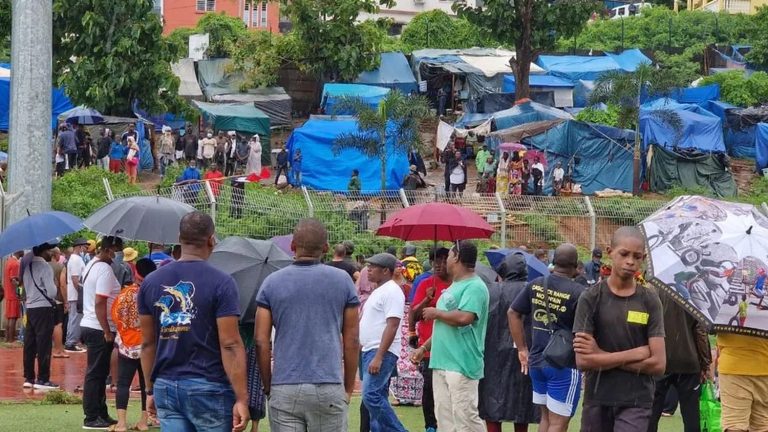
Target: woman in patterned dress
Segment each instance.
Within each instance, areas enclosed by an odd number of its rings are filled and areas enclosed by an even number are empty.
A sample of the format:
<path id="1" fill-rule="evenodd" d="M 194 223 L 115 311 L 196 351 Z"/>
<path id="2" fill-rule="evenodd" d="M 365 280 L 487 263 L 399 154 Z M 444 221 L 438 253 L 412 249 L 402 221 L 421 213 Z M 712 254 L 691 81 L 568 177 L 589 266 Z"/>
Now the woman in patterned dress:
<path id="1" fill-rule="evenodd" d="M 401 266 L 396 269 L 394 281 L 404 289 L 406 300 L 404 315 L 401 324 L 402 341 L 400 354 L 397 363 L 397 376 L 392 378 L 390 385 L 391 391 L 394 396 L 401 405 L 418 405 L 421 403 L 423 387 L 423 377 L 418 368 L 418 365 L 414 365 L 410 360 L 412 350 L 408 344 L 408 320 L 410 305 L 407 301 L 412 282 L 405 279 L 404 273 L 405 268 Z"/>

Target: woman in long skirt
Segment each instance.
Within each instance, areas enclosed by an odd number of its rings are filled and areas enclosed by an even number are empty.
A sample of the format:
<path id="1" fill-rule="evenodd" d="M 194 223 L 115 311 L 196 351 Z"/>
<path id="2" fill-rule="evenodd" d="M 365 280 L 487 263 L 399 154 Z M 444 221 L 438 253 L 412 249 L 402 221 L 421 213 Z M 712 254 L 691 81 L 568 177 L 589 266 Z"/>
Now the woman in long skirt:
<path id="1" fill-rule="evenodd" d="M 503 195 L 507 193 L 509 188 L 509 170 L 510 160 L 508 152 L 503 152 L 502 156 L 499 161 L 497 169 L 496 182 L 496 191 Z"/>
<path id="2" fill-rule="evenodd" d="M 254 135 L 249 142 L 249 146 L 250 150 L 247 164 L 246 169 L 246 176 L 253 174 L 261 175 L 262 169 L 261 156 L 262 158 L 262 147 L 260 141 L 259 135 Z"/>

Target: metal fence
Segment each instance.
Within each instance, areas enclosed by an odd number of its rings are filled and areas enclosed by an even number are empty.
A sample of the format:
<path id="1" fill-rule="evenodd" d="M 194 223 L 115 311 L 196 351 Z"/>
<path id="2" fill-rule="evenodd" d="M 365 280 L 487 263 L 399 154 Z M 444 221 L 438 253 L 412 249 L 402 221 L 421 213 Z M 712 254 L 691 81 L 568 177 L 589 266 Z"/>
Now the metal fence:
<path id="1" fill-rule="evenodd" d="M 224 237 L 233 235 L 264 239 L 291 233 L 298 220 L 305 217 L 316 217 L 327 225 L 332 242 L 350 239 L 374 242 L 387 240 L 375 238 L 372 234 L 390 214 L 411 205 L 433 202 L 446 202 L 469 208 L 486 219 L 497 230 L 490 241 L 501 248 L 524 245 L 529 248 L 552 248 L 563 242 L 569 242 L 584 248 L 604 247 L 609 243 L 611 234 L 620 226 L 636 224 L 663 206 L 667 201 L 629 198 L 558 197 L 536 196 L 503 196 L 499 194 L 465 193 L 461 196 L 447 194 L 440 190 L 405 191 L 401 190 L 366 192 L 355 194 L 338 191 L 317 191 L 304 188 L 283 190 L 257 184 L 201 182 L 198 186 L 175 186 L 155 191 L 143 191 L 142 195 L 158 195 L 185 202 L 212 215 L 216 222 L 218 236 Z M 112 195 L 108 182 L 104 180 L 109 200 L 120 198 Z"/>

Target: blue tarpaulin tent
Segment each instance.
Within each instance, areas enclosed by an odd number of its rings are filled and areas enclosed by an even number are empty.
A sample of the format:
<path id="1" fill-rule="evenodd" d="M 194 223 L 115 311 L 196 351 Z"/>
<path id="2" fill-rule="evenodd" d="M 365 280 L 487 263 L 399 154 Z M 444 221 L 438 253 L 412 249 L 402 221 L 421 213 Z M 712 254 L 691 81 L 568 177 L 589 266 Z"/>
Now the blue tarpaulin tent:
<path id="1" fill-rule="evenodd" d="M 631 49 L 619 54 L 607 54 L 603 56 L 580 56 L 570 55 L 562 56 L 542 55 L 538 57 L 537 64 L 546 70 L 549 74 L 561 77 L 574 82 L 578 80 L 594 80 L 607 71 L 619 71 L 634 72 L 640 64 L 651 64 L 651 60 L 649 59 L 637 49 Z"/>
<path id="2" fill-rule="evenodd" d="M 506 129 L 526 123 L 545 120 L 564 119 L 572 119 L 573 117 L 565 111 L 534 102 L 525 102 L 506 110 L 493 113 L 492 117 L 495 123 L 496 129 Z"/>
<path id="3" fill-rule="evenodd" d="M 581 185 L 583 194 L 590 194 L 608 188 L 630 192 L 632 191 L 632 177 L 634 132 L 631 131 L 570 120 L 562 123 L 541 134 L 523 140 L 524 144 L 547 153 L 547 172 L 544 177 L 545 181 L 544 189 L 546 193 L 551 193 L 551 171 L 558 160 L 564 168 L 573 165 L 573 182 Z"/>
<path id="4" fill-rule="evenodd" d="M 725 152 L 726 148 L 723 137 L 722 122 L 717 116 L 695 105 L 685 104 L 676 104 L 671 103 L 660 107 L 673 110 L 680 118 L 682 122 L 682 130 L 678 133 L 657 115 L 652 112 L 658 108 L 645 106 L 641 108 L 640 119 L 640 128 L 643 139 L 643 145 L 646 150 L 650 144 L 656 144 L 668 148 L 691 148 L 706 152 Z"/>
<path id="5" fill-rule="evenodd" d="M 326 114 L 351 114 L 349 113 L 334 113 L 333 108 L 340 98 L 345 97 L 356 97 L 361 99 L 366 103 L 373 108 L 377 107 L 382 99 L 390 92 L 390 88 L 359 84 L 349 84 L 327 83 L 323 89 L 321 106 Z"/>
<path id="6" fill-rule="evenodd" d="M 532 89 L 544 91 L 552 91 L 554 99 L 554 106 L 559 107 L 570 107 L 574 106 L 573 93 L 574 84 L 570 81 L 551 75 L 529 75 L 529 85 Z M 514 75 L 505 75 L 503 79 L 502 88 L 502 92 L 507 93 L 515 93 L 516 89 L 515 79 Z"/>
<path id="7" fill-rule="evenodd" d="M 716 100 L 711 100 L 706 103 L 703 107 L 708 111 L 714 114 L 724 122 L 726 121 L 726 114 L 729 109 L 737 108 L 737 106 L 722 101 Z"/>
<path id="8" fill-rule="evenodd" d="M 10 78 L 0 78 L 0 131 L 8 131 L 9 127 L 10 97 Z M 60 88 L 52 88 L 52 104 L 51 111 L 52 115 L 51 124 L 51 129 L 55 129 L 58 120 L 57 119 L 60 114 L 75 107 L 70 100 Z"/>
<path id="9" fill-rule="evenodd" d="M 418 85 L 406 57 L 400 52 L 388 52 L 380 54 L 380 67 L 372 71 L 364 72 L 360 74 L 355 82 L 361 84 L 367 84 L 395 89 L 399 90 L 403 93 L 407 94 L 418 91 Z"/>
<path id="10" fill-rule="evenodd" d="M 589 106 L 589 99 L 591 95 L 595 88 L 595 81 L 587 80 L 579 80 L 575 83 L 574 92 L 574 107 L 585 107 Z"/>
<path id="11" fill-rule="evenodd" d="M 334 142 L 340 136 L 346 133 L 356 133 L 358 129 L 358 121 L 352 116 L 341 116 L 333 118 L 324 116 L 313 116 L 299 128 L 295 129 L 289 138 L 287 144 L 291 161 L 299 148 L 302 155 L 301 168 L 303 185 L 313 189 L 324 190 L 346 191 L 353 168 L 359 170 L 363 191 L 379 190 L 381 185 L 381 164 L 377 158 L 371 158 L 354 149 L 344 149 L 337 155 L 333 153 Z M 395 152 L 392 143 L 389 141 L 387 161 L 387 190 L 399 189 L 404 178 L 409 173 L 409 164 L 406 152 Z"/>
<path id="12" fill-rule="evenodd" d="M 760 123 L 756 125 L 756 138 L 755 142 L 756 156 L 756 167 L 759 172 L 768 167 L 768 123 Z"/>

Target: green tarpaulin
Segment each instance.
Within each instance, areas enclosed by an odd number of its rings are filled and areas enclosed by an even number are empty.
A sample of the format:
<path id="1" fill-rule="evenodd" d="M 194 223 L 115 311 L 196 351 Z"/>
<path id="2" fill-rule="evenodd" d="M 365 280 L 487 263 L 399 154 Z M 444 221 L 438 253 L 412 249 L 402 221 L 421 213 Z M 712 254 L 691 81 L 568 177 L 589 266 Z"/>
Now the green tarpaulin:
<path id="1" fill-rule="evenodd" d="M 256 108 L 252 103 L 232 104 L 219 104 L 194 101 L 195 105 L 199 108 L 204 119 L 210 125 L 212 125 L 215 133 L 220 130 L 229 131 L 235 131 L 243 135 L 248 135 L 259 134 L 262 146 L 262 162 L 269 165 L 271 151 L 270 138 L 270 121 L 268 116 L 262 111 Z"/>
<path id="2" fill-rule="evenodd" d="M 680 153 L 665 149 L 653 144 L 650 168 L 650 190 L 662 193 L 673 187 L 678 186 L 688 189 L 705 188 L 711 191 L 719 197 L 735 197 L 737 193 L 737 188 L 731 172 L 727 170 L 724 162 L 725 155 L 720 153 Z"/>

